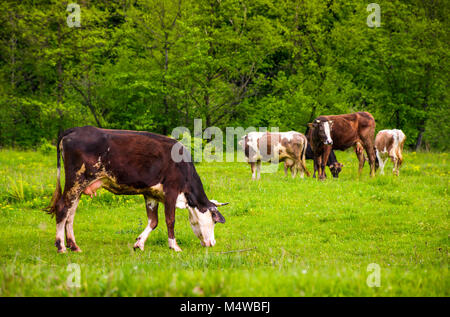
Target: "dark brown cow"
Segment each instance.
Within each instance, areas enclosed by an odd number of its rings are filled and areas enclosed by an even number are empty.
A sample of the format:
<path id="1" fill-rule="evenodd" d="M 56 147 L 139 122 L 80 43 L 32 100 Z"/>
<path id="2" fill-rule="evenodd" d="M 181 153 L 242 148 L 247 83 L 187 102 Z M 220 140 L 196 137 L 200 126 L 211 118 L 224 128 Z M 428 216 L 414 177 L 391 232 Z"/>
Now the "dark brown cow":
<path id="1" fill-rule="evenodd" d="M 194 232 L 200 238 L 202 246 L 211 246 L 215 245 L 214 226 L 217 222 L 225 223 L 225 219 L 216 208 L 221 204 L 207 198 L 200 179 L 190 158 L 189 152 L 176 140 L 161 135 L 145 132 L 100 129 L 90 126 L 68 129 L 59 136 L 57 146 L 57 186 L 51 204 L 46 210 L 56 216 L 56 246 L 59 252 L 65 252 L 64 235 L 66 236 L 67 246 L 73 251 L 81 251 L 76 243 L 73 228 L 74 217 L 81 194 L 95 195 L 100 186 L 115 194 L 128 195 L 142 194 L 145 198 L 148 220 L 148 224 L 133 247 L 142 249 L 150 232 L 155 229 L 158 223 L 158 202 L 165 204 L 165 217 L 168 230 L 169 247 L 177 251 L 181 251 L 174 237 L 175 208 L 187 208 L 189 212 L 189 219 Z M 65 176 L 65 186 L 61 194 L 60 175 L 60 152 L 64 160 Z"/>
<path id="2" fill-rule="evenodd" d="M 314 120 L 314 122 L 308 124 L 309 128 L 308 138 L 315 156 L 315 166 L 319 171 L 319 179 L 325 179 L 325 168 L 331 150 L 345 150 L 350 147 L 355 147 L 355 151 L 359 161 L 359 176 L 361 172 L 365 161 L 363 150 L 364 149 L 368 155 L 370 167 L 370 175 L 375 177 L 375 158 L 374 143 L 375 121 L 372 115 L 367 112 L 360 112 L 350 114 L 338 115 L 320 116 Z"/>

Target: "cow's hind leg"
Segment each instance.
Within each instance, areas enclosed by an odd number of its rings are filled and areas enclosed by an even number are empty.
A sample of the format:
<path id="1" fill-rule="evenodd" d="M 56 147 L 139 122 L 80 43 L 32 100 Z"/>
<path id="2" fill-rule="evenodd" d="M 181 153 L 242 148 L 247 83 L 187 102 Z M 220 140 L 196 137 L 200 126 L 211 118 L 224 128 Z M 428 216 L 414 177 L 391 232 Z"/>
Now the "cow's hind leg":
<path id="1" fill-rule="evenodd" d="M 375 158 L 376 156 L 373 143 L 373 140 L 374 139 L 370 138 L 366 140 L 365 141 L 363 144 L 369 160 L 370 170 L 370 176 L 373 177 L 375 176 Z"/>
<path id="2" fill-rule="evenodd" d="M 377 150 L 375 151 L 379 166 L 380 171 L 380 175 L 383 175 L 384 173 L 384 164 L 381 153 L 380 153 L 377 148 Z"/>
<path id="3" fill-rule="evenodd" d="M 148 223 L 146 227 L 136 240 L 136 242 L 134 245 L 134 249 L 140 248 L 138 249 L 144 250 L 144 246 L 147 239 L 151 231 L 152 231 L 157 227 L 158 223 L 158 202 L 150 198 L 144 196 L 145 200 L 148 220 Z"/>
<path id="4" fill-rule="evenodd" d="M 397 176 L 399 176 L 400 168 L 403 162 L 403 158 L 401 149 L 400 148 L 397 152 L 397 156 L 398 160 L 397 165 Z"/>
<path id="5" fill-rule="evenodd" d="M 261 160 L 257 161 L 257 167 L 256 165 L 257 173 L 257 180 L 260 180 L 261 174 L 260 176 L 261 172 L 261 166 L 262 162 L 260 161 Z"/>
<path id="6" fill-rule="evenodd" d="M 81 194 L 87 189 L 91 180 L 86 179 L 82 171 L 84 170 L 84 163 L 81 168 L 74 175 L 66 170 L 66 182 L 64 191 L 61 199 L 58 204 L 58 208 L 56 214 L 56 236 L 55 245 L 57 248 L 59 253 L 63 253 L 67 250 L 64 244 L 64 237 L 66 237 L 67 245 L 73 252 L 81 252 L 81 250 L 76 243 L 75 239 L 73 226 L 74 222 L 74 219 Z"/>
<path id="7" fill-rule="evenodd" d="M 284 168 L 285 176 L 289 175 L 288 174 L 288 168 L 291 172 L 291 174 L 294 178 L 295 177 L 293 169 L 294 169 L 294 161 L 290 159 L 286 159 L 284 162 Z"/>
<path id="8" fill-rule="evenodd" d="M 252 173 L 252 180 L 255 180 L 256 178 L 256 164 L 257 163 L 253 162 L 248 163 L 250 164 Z"/>
<path id="9" fill-rule="evenodd" d="M 80 251 L 79 247 L 75 244 L 75 237 L 73 231 L 73 223 L 76 210 L 79 200 L 81 193 L 81 191 L 75 187 L 70 187 L 66 187 L 66 188 L 61 199 L 58 203 L 58 208 L 56 214 L 56 231 L 55 246 L 57 247 L 58 253 L 65 253 L 66 249 L 64 241 L 65 236 L 67 237 L 67 241 L 68 247 L 72 250 L 79 252 Z M 70 190 L 66 189 L 70 188 Z"/>
<path id="10" fill-rule="evenodd" d="M 356 148 L 355 146 L 355 152 L 359 162 L 358 173 L 358 177 L 362 176 L 361 175 L 361 173 L 365 163 L 365 159 L 364 154 L 362 150 L 362 149 L 357 146 Z"/>
<path id="11" fill-rule="evenodd" d="M 77 252 L 81 252 L 81 250 L 76 243 L 74 233 L 73 227 L 74 219 L 76 211 L 79 201 L 79 196 L 73 200 L 71 205 L 68 209 L 68 213 L 67 218 L 65 225 L 65 230 L 67 247 L 71 249 L 72 251 Z"/>

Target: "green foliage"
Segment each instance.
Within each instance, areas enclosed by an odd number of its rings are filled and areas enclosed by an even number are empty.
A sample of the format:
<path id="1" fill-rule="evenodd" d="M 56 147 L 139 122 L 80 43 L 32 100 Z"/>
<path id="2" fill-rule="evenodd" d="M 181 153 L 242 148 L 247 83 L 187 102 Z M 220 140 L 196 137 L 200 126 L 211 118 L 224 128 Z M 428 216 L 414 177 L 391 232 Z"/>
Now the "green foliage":
<path id="1" fill-rule="evenodd" d="M 78 125 L 94 125 L 112 128 L 147 130 L 168 135 L 178 125 L 192 129 L 194 117 L 202 119 L 206 127 L 249 126 L 278 126 L 282 131 L 293 129 L 304 133 L 307 123 L 322 114 L 338 114 L 364 110 L 372 113 L 377 121 L 377 129 L 399 128 L 405 131 L 409 147 L 442 150 L 449 150 L 448 140 L 440 130 L 448 132 L 449 102 L 448 94 L 449 52 L 448 46 L 449 8 L 447 1 L 381 0 L 377 2 L 381 8 L 381 28 L 367 27 L 367 3 L 358 0 L 344 1 L 205 0 L 187 1 L 135 0 L 120 2 L 109 1 L 100 3 L 89 1 L 81 3 L 81 28 L 69 28 L 66 23 L 66 2 L 53 1 L 2 1 L 0 9 L 0 146 L 36 147 L 42 138 L 54 142 L 59 130 Z"/>
<path id="2" fill-rule="evenodd" d="M 56 146 L 52 145 L 49 141 L 44 138 L 41 139 L 41 144 L 40 144 L 38 149 L 42 154 L 47 155 L 51 153 L 56 153 Z"/>

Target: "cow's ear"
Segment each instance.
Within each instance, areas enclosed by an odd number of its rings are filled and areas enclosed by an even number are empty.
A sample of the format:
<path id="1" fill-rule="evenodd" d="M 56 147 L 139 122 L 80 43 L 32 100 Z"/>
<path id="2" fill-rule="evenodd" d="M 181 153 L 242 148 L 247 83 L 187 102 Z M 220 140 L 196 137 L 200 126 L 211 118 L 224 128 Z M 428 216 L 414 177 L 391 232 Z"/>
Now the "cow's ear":
<path id="1" fill-rule="evenodd" d="M 212 210 L 211 211 L 212 217 L 214 222 L 225 223 L 225 219 L 221 213 L 216 209 Z"/>
<path id="2" fill-rule="evenodd" d="M 320 123 L 320 120 L 318 119 L 314 121 L 317 123 Z"/>
<path id="3" fill-rule="evenodd" d="M 308 123 L 308 127 L 310 128 L 313 128 L 313 123 Z"/>

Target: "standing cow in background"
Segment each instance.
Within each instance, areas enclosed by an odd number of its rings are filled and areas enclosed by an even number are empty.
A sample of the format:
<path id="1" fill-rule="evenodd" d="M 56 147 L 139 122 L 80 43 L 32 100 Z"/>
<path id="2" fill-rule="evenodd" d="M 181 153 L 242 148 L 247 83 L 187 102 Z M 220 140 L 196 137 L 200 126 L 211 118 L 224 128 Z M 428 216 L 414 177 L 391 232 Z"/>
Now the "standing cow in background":
<path id="1" fill-rule="evenodd" d="M 368 155 L 370 166 L 370 175 L 375 177 L 375 158 L 374 143 L 375 121 L 372 115 L 367 112 L 360 112 L 350 114 L 338 115 L 320 116 L 313 121 L 315 122 L 307 124 L 309 128 L 308 139 L 314 154 L 314 162 L 315 166 L 319 171 L 319 179 L 325 179 L 325 167 L 328 161 L 329 155 L 332 149 L 342 151 L 353 146 L 359 161 L 359 168 L 358 175 L 360 175 L 363 167 L 365 159 L 362 149 L 364 149 Z"/>
<path id="2" fill-rule="evenodd" d="M 383 130 L 379 131 L 376 137 L 375 141 L 375 145 L 376 155 L 380 169 L 380 174 L 384 175 L 384 166 L 390 157 L 394 165 L 393 171 L 394 175 L 399 175 L 399 169 L 403 161 L 403 157 L 402 155 L 404 143 L 406 139 L 405 135 L 402 131 L 397 129 L 391 130 Z"/>
<path id="3" fill-rule="evenodd" d="M 305 155 L 308 141 L 304 135 L 298 132 L 291 131 L 289 132 L 274 133 L 268 132 L 251 132 L 243 137 L 239 142 L 243 149 L 248 161 L 251 166 L 252 174 L 252 179 L 260 179 L 261 161 L 267 162 L 284 161 L 284 167 L 286 176 L 289 168 L 294 179 L 298 170 L 302 179 L 305 172 L 309 177 L 310 175 L 306 167 Z"/>
<path id="4" fill-rule="evenodd" d="M 226 222 L 216 207 L 224 204 L 208 199 L 204 191 L 202 183 L 186 148 L 174 139 L 164 136 L 147 132 L 103 129 L 90 126 L 67 129 L 59 136 L 57 144 L 57 185 L 50 205 L 47 209 L 48 213 L 56 215 L 56 238 L 55 245 L 59 253 L 66 252 L 64 237 L 66 237 L 67 246 L 74 252 L 82 251 L 76 243 L 73 228 L 75 214 L 81 194 L 93 196 L 99 188 L 103 187 L 114 194 L 125 195 L 144 195 L 149 224 L 137 239 L 134 248 L 144 249 L 144 245 L 149 235 L 158 225 L 158 202 L 164 203 L 165 218 L 168 231 L 168 243 L 170 248 L 176 251 L 182 251 L 175 240 L 174 229 L 176 208 L 189 209 L 189 219 L 194 232 L 200 240 L 202 245 L 207 247 L 215 245 L 214 224 Z M 65 190 L 61 193 L 60 174 L 60 152 L 64 160 L 65 178 Z"/>

